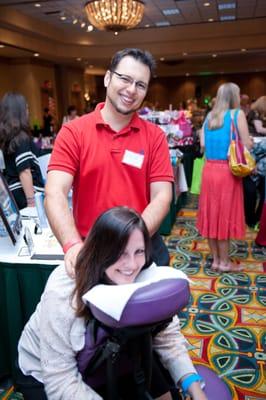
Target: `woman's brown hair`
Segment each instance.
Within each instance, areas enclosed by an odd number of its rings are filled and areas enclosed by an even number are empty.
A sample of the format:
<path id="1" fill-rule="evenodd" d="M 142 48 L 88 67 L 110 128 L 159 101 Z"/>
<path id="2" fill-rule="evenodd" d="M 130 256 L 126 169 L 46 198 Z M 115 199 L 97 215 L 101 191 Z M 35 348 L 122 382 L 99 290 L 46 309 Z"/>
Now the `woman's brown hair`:
<path id="1" fill-rule="evenodd" d="M 30 136 L 30 130 L 28 112 L 28 108 L 26 100 L 24 96 L 18 93 L 12 92 L 7 92 L 3 97 L 0 104 L 0 149 L 2 149 L 4 153 L 13 153 L 20 142 L 22 140 L 29 136 Z"/>
<path id="2" fill-rule="evenodd" d="M 76 306 L 76 316 L 88 318 L 90 314 L 89 310 L 82 300 L 82 296 L 90 289 L 94 286 L 100 283 L 112 283 L 108 279 L 105 273 L 106 269 L 113 264 L 119 259 L 127 245 L 130 235 L 134 229 L 138 229 L 143 233 L 145 248 L 145 255 L 146 265 L 150 260 L 150 237 L 146 226 L 141 216 L 135 210 L 125 207 L 116 207 L 108 210 L 98 217 L 85 241 L 83 246 L 78 256 L 75 270 L 76 272 L 76 285 L 73 294 Z"/>

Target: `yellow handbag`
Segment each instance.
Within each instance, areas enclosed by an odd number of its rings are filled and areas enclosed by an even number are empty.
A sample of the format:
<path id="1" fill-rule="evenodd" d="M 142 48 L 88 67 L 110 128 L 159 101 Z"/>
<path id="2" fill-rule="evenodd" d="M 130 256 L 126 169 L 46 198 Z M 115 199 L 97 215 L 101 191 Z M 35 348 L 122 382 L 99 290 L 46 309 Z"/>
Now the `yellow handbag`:
<path id="1" fill-rule="evenodd" d="M 239 135 L 232 119 L 231 123 L 230 144 L 228 152 L 229 165 L 230 171 L 231 169 L 232 174 L 238 177 L 245 177 L 251 174 L 254 170 L 256 166 L 256 163 L 254 159 L 247 148 L 243 145 L 240 139 Z"/>

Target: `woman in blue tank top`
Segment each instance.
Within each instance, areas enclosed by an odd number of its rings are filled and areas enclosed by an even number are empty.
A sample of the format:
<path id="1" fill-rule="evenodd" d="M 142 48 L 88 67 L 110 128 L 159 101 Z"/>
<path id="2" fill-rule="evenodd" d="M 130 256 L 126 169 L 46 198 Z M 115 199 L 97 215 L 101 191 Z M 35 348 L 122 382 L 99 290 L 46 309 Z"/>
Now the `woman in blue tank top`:
<path id="1" fill-rule="evenodd" d="M 244 145 L 248 148 L 252 148 L 252 142 L 249 136 L 248 127 L 245 115 L 243 111 L 239 110 L 240 104 L 240 89 L 235 83 L 225 83 L 219 87 L 215 104 L 212 110 L 208 115 L 203 125 L 201 137 L 201 146 L 205 152 L 206 162 L 203 170 L 201 192 L 199 202 L 199 206 L 197 222 L 197 227 L 201 235 L 207 238 L 213 260 L 211 268 L 216 271 L 222 272 L 237 271 L 241 270 L 241 266 L 232 263 L 229 257 L 230 239 L 243 239 L 245 231 L 242 179 L 234 176 L 231 172 L 228 165 L 228 150 L 230 142 L 230 136 L 232 121 L 233 121 L 238 130 L 240 138 Z"/>

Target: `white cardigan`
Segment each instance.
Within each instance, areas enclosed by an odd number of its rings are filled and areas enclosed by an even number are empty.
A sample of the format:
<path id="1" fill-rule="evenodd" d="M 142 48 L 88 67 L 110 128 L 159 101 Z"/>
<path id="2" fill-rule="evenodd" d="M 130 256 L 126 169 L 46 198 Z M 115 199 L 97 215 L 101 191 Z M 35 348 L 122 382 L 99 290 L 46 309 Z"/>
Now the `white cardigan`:
<path id="1" fill-rule="evenodd" d="M 31 375 L 36 379 L 44 384 L 48 399 L 55 400 L 97 400 L 102 399 L 97 393 L 84 382 L 77 368 L 76 355 L 84 346 L 85 320 L 75 316 L 75 311 L 70 302 L 70 297 L 74 288 L 74 281 L 66 275 L 64 263 L 53 271 L 49 278 L 39 304 L 22 332 L 18 347 L 20 368 L 25 375 Z M 153 340 L 153 348 L 158 354 L 162 363 L 172 376 L 174 382 L 178 382 L 181 377 L 187 374 L 196 372 L 187 351 L 187 342 L 180 330 L 179 318 L 175 317 L 165 330 L 161 331 Z"/>

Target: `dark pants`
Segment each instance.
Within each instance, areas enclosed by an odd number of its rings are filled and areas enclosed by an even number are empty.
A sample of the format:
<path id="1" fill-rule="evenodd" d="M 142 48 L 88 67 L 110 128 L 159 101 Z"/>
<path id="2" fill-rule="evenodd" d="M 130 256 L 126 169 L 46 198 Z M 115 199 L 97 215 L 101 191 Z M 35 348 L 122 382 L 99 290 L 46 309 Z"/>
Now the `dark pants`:
<path id="1" fill-rule="evenodd" d="M 264 178 L 258 175 L 256 183 L 250 176 L 243 179 L 244 199 L 245 221 L 248 226 L 253 227 L 260 219 L 262 211 L 264 199 Z"/>
<path id="2" fill-rule="evenodd" d="M 16 366 L 15 387 L 15 391 L 22 393 L 24 400 L 48 400 L 46 394 L 45 395 L 44 385 L 33 377 L 31 376 L 25 376 L 20 369 L 16 362 Z"/>
<path id="3" fill-rule="evenodd" d="M 22 393 L 24 400 L 48 400 L 44 390 L 44 385 L 31 376 L 25 376 L 17 365 L 15 389 L 18 392 Z M 168 373 L 161 364 L 156 354 L 154 354 L 153 358 L 151 387 L 150 391 L 152 398 L 156 398 L 166 393 L 174 386 L 169 374 Z M 123 400 L 136 400 L 135 384 L 131 376 L 124 376 L 119 380 L 118 378 L 119 392 Z M 97 393 L 105 399 L 106 397 L 106 386 L 97 389 Z M 179 399 L 179 394 L 175 391 L 174 392 L 175 399 Z"/>
<path id="4" fill-rule="evenodd" d="M 151 241 L 152 249 L 151 253 L 152 259 L 158 266 L 168 266 L 170 261 L 168 250 L 162 238 L 158 232 L 157 232 L 152 236 Z"/>

